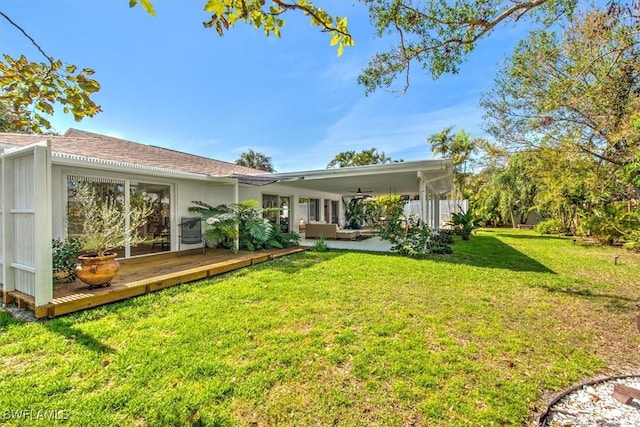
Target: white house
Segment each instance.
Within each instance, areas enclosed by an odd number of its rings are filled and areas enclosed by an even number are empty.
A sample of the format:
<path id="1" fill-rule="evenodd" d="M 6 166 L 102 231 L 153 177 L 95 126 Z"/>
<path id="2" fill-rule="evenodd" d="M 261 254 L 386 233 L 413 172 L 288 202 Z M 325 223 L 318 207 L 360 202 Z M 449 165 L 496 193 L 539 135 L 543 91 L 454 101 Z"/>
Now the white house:
<path id="1" fill-rule="evenodd" d="M 0 246 L 1 282 L 5 292 L 17 290 L 35 298 L 36 306 L 48 303 L 52 299 L 51 245 L 52 239 L 72 234 L 74 225 L 73 217 L 68 217 L 69 191 L 79 181 L 94 183 L 100 191 L 118 193 L 127 206 L 133 194 L 151 195 L 158 204 L 148 223 L 146 232 L 158 238 L 151 244 L 124 248 L 123 258 L 178 250 L 179 225 L 184 217 L 194 216 L 187 211 L 194 201 L 203 201 L 212 205 L 229 204 L 248 199 L 260 200 L 264 207 L 279 207 L 282 211 L 271 219 L 291 231 L 300 231 L 300 225 L 312 222 L 344 223 L 343 197 L 353 196 L 358 189 L 366 190 L 368 194 L 420 194 L 420 218 L 434 228 L 438 227 L 439 199 L 452 188 L 452 163 L 449 159 L 416 161 L 368 166 L 283 173 L 270 173 L 164 148 L 142 144 L 70 128 L 63 136 L 53 136 L 0 133 L 1 166 L 0 183 Z"/>

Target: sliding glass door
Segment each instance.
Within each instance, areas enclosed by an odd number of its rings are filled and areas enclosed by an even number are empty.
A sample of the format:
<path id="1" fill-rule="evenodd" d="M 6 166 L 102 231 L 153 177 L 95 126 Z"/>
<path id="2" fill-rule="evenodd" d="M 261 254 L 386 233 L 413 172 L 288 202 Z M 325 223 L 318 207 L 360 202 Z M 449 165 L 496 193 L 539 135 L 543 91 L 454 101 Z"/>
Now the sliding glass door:
<path id="1" fill-rule="evenodd" d="M 129 187 L 130 197 L 130 202 L 132 206 L 145 200 L 150 201 L 153 206 L 153 210 L 151 214 L 147 219 L 147 223 L 138 231 L 145 234 L 146 238 L 145 242 L 134 247 L 129 248 L 132 256 L 152 253 L 171 250 L 171 235 L 170 186 L 136 181 L 130 181 Z"/>
<path id="2" fill-rule="evenodd" d="M 283 232 L 288 232 L 290 229 L 290 223 L 289 219 L 290 211 L 290 198 L 291 197 L 265 194 L 263 196 L 263 217 L 267 219 L 274 224 L 278 224 Z"/>
<path id="3" fill-rule="evenodd" d="M 117 209 L 124 211 L 144 201 L 151 202 L 154 207 L 146 222 L 139 230 L 139 234 L 145 237 L 145 241 L 135 246 L 123 248 L 113 248 L 118 251 L 119 257 L 128 257 L 171 250 L 171 207 L 170 198 L 171 190 L 170 185 L 144 182 L 132 180 L 68 175 L 67 180 L 67 235 L 71 237 L 76 236 L 83 236 L 82 221 L 75 196 L 76 189 L 81 182 L 91 187 L 99 199 L 110 200 Z"/>

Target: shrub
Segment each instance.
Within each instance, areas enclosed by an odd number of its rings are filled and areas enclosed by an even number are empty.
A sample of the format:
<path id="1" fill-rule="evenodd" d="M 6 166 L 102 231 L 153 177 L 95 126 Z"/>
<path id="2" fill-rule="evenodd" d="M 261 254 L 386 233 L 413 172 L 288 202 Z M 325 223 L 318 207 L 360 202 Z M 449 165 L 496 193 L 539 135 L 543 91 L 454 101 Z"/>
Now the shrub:
<path id="1" fill-rule="evenodd" d="M 534 227 L 534 231 L 540 234 L 546 235 L 553 234 L 560 234 L 563 230 L 564 227 L 562 223 L 559 219 L 549 219 L 540 222 Z"/>
<path id="2" fill-rule="evenodd" d="M 429 241 L 431 234 L 431 230 L 426 226 L 422 224 L 420 225 L 409 225 L 404 232 L 396 235 L 392 234 L 388 236 L 388 240 L 390 240 L 392 244 L 391 251 L 396 252 L 402 255 L 414 258 L 418 258 L 422 257 L 429 252 Z"/>
<path id="3" fill-rule="evenodd" d="M 54 280 L 59 279 L 71 282 L 76 279 L 75 269 L 78 255 L 83 246 L 81 239 L 74 237 L 70 237 L 65 239 L 54 239 L 52 242 L 52 267 Z"/>
<path id="4" fill-rule="evenodd" d="M 282 232 L 280 226 L 273 224 L 266 218 L 262 218 L 263 209 L 259 207 L 260 203 L 255 200 L 247 200 L 229 206 L 221 205 L 214 207 L 200 201 L 193 201 L 195 206 L 189 207 L 190 212 L 200 213 L 209 227 L 205 232 L 208 238 L 216 241 L 226 247 L 232 247 L 236 238 L 238 239 L 238 249 L 253 251 L 265 248 L 282 248 L 295 246 L 299 244 L 299 236 L 292 232 Z"/>
<path id="5" fill-rule="evenodd" d="M 441 230 L 436 234 L 431 235 L 430 243 L 433 245 L 440 245 L 438 246 L 450 245 L 454 243 L 453 231 L 449 230 Z"/>
<path id="6" fill-rule="evenodd" d="M 640 227 L 640 214 L 635 211 L 629 211 L 625 205 L 620 204 L 618 205 L 607 205 L 593 209 L 582 217 L 578 230 L 581 235 L 593 237 L 603 242 L 610 244 L 620 240 L 634 240 L 632 236 Z"/>
<path id="7" fill-rule="evenodd" d="M 153 205 L 148 196 L 140 193 L 134 193 L 128 210 L 124 209 L 120 200 L 114 195 L 100 195 L 94 186 L 85 182 L 78 182 L 72 192 L 73 205 L 68 208 L 74 215 L 81 219 L 82 241 L 84 249 L 94 253 L 98 256 L 104 256 L 106 252 L 128 245 L 133 246 L 146 240 L 146 235 L 142 231 L 147 223 L 147 219 L 153 211 Z"/>
<path id="8" fill-rule="evenodd" d="M 461 236 L 462 240 L 469 240 L 471 233 L 477 229 L 478 225 L 470 209 L 465 212 L 457 212 L 452 214 L 451 220 L 446 224 L 453 226 L 454 232 Z"/>
<path id="9" fill-rule="evenodd" d="M 625 249 L 630 250 L 636 252 L 640 252 L 640 241 L 631 241 L 624 243 L 623 246 Z"/>
<path id="10" fill-rule="evenodd" d="M 313 246 L 313 250 L 317 251 L 318 252 L 324 252 L 328 251 L 328 245 L 327 241 L 324 237 L 324 236 L 321 235 L 317 237 Z"/>
<path id="11" fill-rule="evenodd" d="M 283 232 L 281 226 L 275 225 L 272 234 L 268 243 L 272 247 L 277 247 L 273 245 L 281 245 L 278 247 L 287 248 L 299 245 L 300 239 L 300 235 L 294 232 Z"/>

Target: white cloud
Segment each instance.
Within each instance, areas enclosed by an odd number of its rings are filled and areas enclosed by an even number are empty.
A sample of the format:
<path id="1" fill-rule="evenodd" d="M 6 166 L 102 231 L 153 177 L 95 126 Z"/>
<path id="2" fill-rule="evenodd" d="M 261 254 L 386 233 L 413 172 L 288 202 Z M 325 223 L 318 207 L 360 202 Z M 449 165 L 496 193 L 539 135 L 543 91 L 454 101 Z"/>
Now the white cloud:
<path id="1" fill-rule="evenodd" d="M 394 113 L 379 103 L 385 101 L 383 96 L 374 102 L 367 98 L 357 104 L 342 118 L 327 128 L 325 137 L 320 141 L 307 143 L 301 153 L 293 153 L 280 163 L 288 170 L 305 169 L 322 169 L 337 153 L 349 150 L 359 151 L 373 147 L 393 158 L 409 160 L 430 158 L 430 148 L 426 140 L 431 135 L 451 125 L 477 135 L 481 132 L 482 112 L 475 102 L 468 101 L 422 113 L 403 114 L 402 112 Z"/>

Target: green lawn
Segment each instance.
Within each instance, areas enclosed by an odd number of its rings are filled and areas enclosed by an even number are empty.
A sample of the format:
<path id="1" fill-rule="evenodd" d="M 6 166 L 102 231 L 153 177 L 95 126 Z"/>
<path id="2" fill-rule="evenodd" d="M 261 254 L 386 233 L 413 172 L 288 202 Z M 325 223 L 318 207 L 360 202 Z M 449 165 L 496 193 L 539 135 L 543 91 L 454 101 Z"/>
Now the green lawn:
<path id="1" fill-rule="evenodd" d="M 470 242 L 456 242 L 453 254 L 420 261 L 391 255 L 340 252 L 304 253 L 245 269 L 219 278 L 182 286 L 46 322 L 23 323 L 0 311 L 0 424 L 19 425 L 23 422 L 5 411 L 32 410 L 22 416 L 45 417 L 53 411 L 69 425 L 223 425 L 443 425 L 526 425 L 533 419 L 532 412 L 543 408 L 544 396 L 601 373 L 624 372 L 640 364 L 639 335 L 635 325 L 638 299 L 640 256 L 617 249 L 574 244 L 571 239 L 539 237 L 531 232 L 488 230 L 479 232 Z"/>

